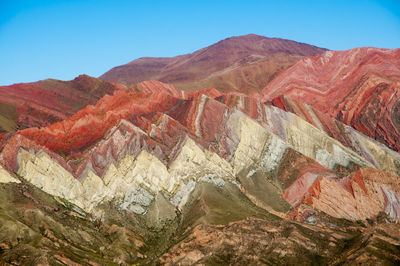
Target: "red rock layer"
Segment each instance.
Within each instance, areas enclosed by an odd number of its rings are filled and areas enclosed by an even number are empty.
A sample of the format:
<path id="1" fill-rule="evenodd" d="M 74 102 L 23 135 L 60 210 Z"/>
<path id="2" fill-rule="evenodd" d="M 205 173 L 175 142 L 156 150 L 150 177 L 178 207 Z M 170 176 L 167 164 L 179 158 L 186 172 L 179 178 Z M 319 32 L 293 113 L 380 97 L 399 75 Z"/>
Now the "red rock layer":
<path id="1" fill-rule="evenodd" d="M 252 117 L 261 121 L 265 116 L 265 110 L 260 108 L 261 103 L 255 99 L 236 94 L 224 95 L 213 89 L 200 91 L 192 93 L 184 93 L 172 86 L 157 82 L 152 81 L 140 83 L 138 87 L 144 92 L 135 92 L 116 91 L 113 96 L 105 96 L 94 106 L 88 106 L 70 118 L 47 127 L 26 129 L 17 132 L 16 138 L 32 142 L 35 147 L 44 146 L 48 150 L 65 158 L 62 165 L 68 164 L 67 170 L 72 172 L 77 177 L 84 175 L 89 168 L 100 176 L 104 174 L 111 162 L 116 163 L 126 154 L 136 155 L 142 150 L 146 150 L 157 157 L 166 164 L 173 159 L 179 151 L 179 147 L 188 135 L 204 148 L 212 151 L 227 159 L 231 158 L 235 149 L 236 138 L 230 131 L 225 128 L 226 119 L 233 108 L 238 108 Z M 5 139 L 5 145 L 2 152 L 14 158 L 20 146 L 29 150 L 29 145 L 10 143 Z M 16 163 L 11 164 L 5 159 L 6 168 L 12 171 L 16 171 Z M 10 147 L 14 147 L 13 152 L 9 152 Z"/>
<path id="2" fill-rule="evenodd" d="M 106 82 L 84 75 L 82 75 L 71 81 L 61 81 L 49 79 L 32 83 L 26 83 L 16 84 L 9 86 L 0 86 L 0 103 L 1 115 L 4 116 L 7 122 L 3 119 L 0 123 L 0 130 L 9 131 L 13 132 L 17 129 L 22 129 L 32 127 L 38 127 L 47 126 L 59 121 L 64 120 L 89 104 L 94 104 L 106 94 L 111 94 L 116 90 L 128 90 L 124 85 Z"/>
<path id="3" fill-rule="evenodd" d="M 19 131 L 18 134 L 28 138 L 59 154 L 73 156 L 82 152 L 107 135 L 112 127 L 116 126 L 122 120 L 134 121 L 145 131 L 151 131 L 151 137 L 157 129 L 153 128 L 157 123 L 157 119 L 166 119 L 174 125 L 174 130 L 180 131 L 185 130 L 206 147 L 215 140 L 215 135 L 218 131 L 227 107 L 211 98 L 221 97 L 221 93 L 213 89 L 199 91 L 192 93 L 183 92 L 170 85 L 155 81 L 139 83 L 140 92 L 132 91 L 128 92 L 119 90 L 115 92 L 113 96 L 105 96 L 94 106 L 89 105 L 70 118 L 47 127 L 37 128 L 31 128 Z M 166 128 L 162 128 L 157 131 L 161 132 Z"/>
<path id="4" fill-rule="evenodd" d="M 70 154 L 74 152 L 80 152 L 101 138 L 114 126 L 122 119 L 130 119 L 136 114 L 144 114 L 159 111 L 164 111 L 171 108 L 177 104 L 178 99 L 162 91 L 158 93 L 144 93 L 116 91 L 113 96 L 106 96 L 99 101 L 95 106 L 88 106 L 70 118 L 61 122 L 56 123 L 48 127 L 38 128 L 30 128 L 17 132 L 19 134 L 36 141 L 37 143 L 61 154 Z"/>
<path id="5" fill-rule="evenodd" d="M 346 51 L 330 51 L 323 54 L 303 59 L 281 74 L 263 89 L 263 101 L 270 101 L 283 94 L 288 95 L 294 99 L 312 106 L 324 113 L 328 114 L 398 151 L 400 147 L 400 125 L 399 121 L 400 99 L 400 49 L 358 48 Z"/>

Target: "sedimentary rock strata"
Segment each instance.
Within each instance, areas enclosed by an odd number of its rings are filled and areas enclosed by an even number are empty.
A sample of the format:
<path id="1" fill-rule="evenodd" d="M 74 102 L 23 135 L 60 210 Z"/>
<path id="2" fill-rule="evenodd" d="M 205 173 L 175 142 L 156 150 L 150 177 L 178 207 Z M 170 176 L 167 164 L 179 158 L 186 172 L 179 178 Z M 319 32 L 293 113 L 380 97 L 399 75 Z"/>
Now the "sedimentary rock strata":
<path id="1" fill-rule="evenodd" d="M 303 59 L 281 74 L 264 88 L 262 92 L 264 101 L 269 101 L 281 95 L 287 95 L 294 99 L 307 104 L 335 118 L 397 151 L 400 150 L 398 116 L 400 78 L 400 49 L 356 48 L 348 51 L 328 51 L 323 54 Z"/>
<path id="2" fill-rule="evenodd" d="M 309 190 L 323 178 L 340 179 L 361 167 L 372 167 L 397 173 L 398 157 L 394 152 L 377 146 L 374 151 L 366 154 L 358 152 L 356 148 L 329 136 L 326 132 L 294 114 L 273 106 L 261 103 L 258 99 L 236 93 L 224 94 L 214 90 L 206 90 L 188 94 L 172 86 L 157 82 L 144 82 L 138 86 L 143 91 L 135 92 L 116 91 L 113 96 L 106 96 L 95 105 L 86 107 L 68 119 L 47 127 L 26 129 L 18 132 L 5 141 L 0 158 L 5 168 L 49 194 L 65 199 L 99 218 L 105 215 L 98 206 L 112 201 L 118 208 L 144 215 L 159 195 L 169 204 L 181 212 L 199 183 L 211 183 L 217 186 L 224 186 L 228 183 L 238 187 L 254 204 L 279 217 L 289 215 L 287 203 L 295 207 L 302 203 L 310 194 Z M 397 212 L 398 205 L 382 208 L 382 204 L 364 217 L 355 215 L 344 217 L 354 219 L 375 217 L 380 211 Z M 353 137 L 353 141 L 375 143 L 366 137 Z M 263 196 L 256 184 L 273 193 L 268 197 Z M 373 163 L 380 158 L 390 159 L 384 164 Z M 399 192 L 391 189 L 392 197 L 396 198 Z M 335 196 L 326 192 L 327 198 Z"/>

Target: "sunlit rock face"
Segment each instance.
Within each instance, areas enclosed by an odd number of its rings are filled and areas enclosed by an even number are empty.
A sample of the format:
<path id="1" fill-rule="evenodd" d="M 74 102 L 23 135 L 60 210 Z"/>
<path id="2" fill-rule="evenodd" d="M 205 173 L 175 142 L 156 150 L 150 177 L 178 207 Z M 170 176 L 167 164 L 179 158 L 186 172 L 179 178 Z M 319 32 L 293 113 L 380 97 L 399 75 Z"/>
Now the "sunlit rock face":
<path id="1" fill-rule="evenodd" d="M 183 92 L 171 85 L 152 81 L 139 84 L 140 92 L 115 91 L 113 96 L 106 96 L 95 105 L 86 107 L 70 118 L 47 127 L 26 129 L 18 132 L 5 142 L 0 158 L 6 168 L 47 193 L 64 199 L 101 218 L 104 213 L 97 207 L 110 201 L 121 209 L 144 215 L 160 193 L 166 202 L 181 212 L 199 183 L 211 183 L 219 187 L 229 183 L 237 187 L 255 204 L 280 217 L 288 215 L 288 206 L 298 207 L 310 194 L 310 189 L 323 178 L 335 180 L 351 173 L 361 167 L 372 167 L 397 173 L 399 161 L 397 153 L 378 145 L 372 140 L 360 134 L 353 134 L 351 140 L 360 146 L 349 145 L 334 134 L 319 126 L 322 122 L 304 119 L 292 112 L 287 112 L 277 107 L 264 104 L 256 98 L 238 94 L 223 94 L 212 89 L 191 93 Z M 330 214 L 349 219 L 370 218 L 377 215 L 377 211 L 370 211 L 364 215 Z M 388 213 L 397 213 L 398 204 L 394 203 L 390 207 L 381 200 L 379 209 Z M 256 184 L 266 186 L 274 196 L 265 198 L 257 189 Z M 397 199 L 398 191 L 388 186 L 388 197 Z M 332 192 L 323 194 L 330 199 L 338 196 Z M 273 204 L 277 199 L 281 204 Z M 368 152 L 359 152 L 368 148 Z"/>
<path id="2" fill-rule="evenodd" d="M 400 151 L 399 101 L 400 73 L 400 49 L 357 48 L 347 51 L 328 51 L 323 54 L 303 59 L 282 73 L 265 87 L 262 92 L 264 101 L 270 101 L 281 95 L 287 95 L 294 99 L 307 104 L 322 112 L 331 116 L 395 150 Z"/>
<path id="3" fill-rule="evenodd" d="M 157 81 L 139 83 L 135 91 L 118 90 L 81 110 L 69 118 L 46 127 L 28 128 L 6 136 L 1 146 L 0 159 L 0 189 L 14 187 L 6 196 L 27 199 L 41 212 L 33 214 L 18 209 L 26 203 L 19 203 L 15 217 L 23 221 L 20 225 L 39 231 L 67 250 L 61 258 L 73 258 L 77 254 L 88 261 L 94 258 L 97 263 L 181 263 L 202 262 L 212 257 L 211 253 L 218 251 L 218 241 L 227 242 L 231 237 L 234 249 L 222 249 L 252 260 L 248 245 L 255 245 L 251 239 L 239 243 L 240 235 L 258 239 L 248 231 L 261 232 L 267 241 L 261 241 L 262 247 L 273 250 L 266 261 L 274 261 L 282 255 L 291 263 L 299 256 L 306 264 L 316 256 L 321 257 L 321 262 L 334 262 L 332 258 L 341 255 L 344 241 L 360 242 L 360 257 L 353 261 L 362 261 L 363 256 L 372 256 L 363 239 L 380 240 L 369 236 L 372 231 L 389 232 L 400 220 L 399 154 L 383 145 L 307 105 L 301 104 L 285 96 L 264 105 L 260 98 L 237 93 L 222 93 L 213 89 L 189 93 Z M 62 217 L 73 217 L 73 225 L 83 231 L 73 237 L 65 236 L 66 229 L 58 224 Z M 386 221 L 389 225 L 369 230 L 360 229 L 359 221 Z M 71 255 L 69 245 L 79 246 L 79 242 L 89 245 L 94 254 L 77 251 Z M 91 246 L 90 236 L 112 243 Z M 33 215 L 40 221 L 39 229 L 28 223 Z M 380 249 L 376 259 L 390 257 L 386 249 Z M 391 248 L 399 243 L 397 238 L 384 239 Z M 8 252 L 16 245 L 14 241 L 3 245 Z M 321 243 L 322 249 L 316 247 L 314 232 Z M 301 242 L 313 244 L 294 247 Z M 261 256 L 261 249 L 253 250 Z"/>

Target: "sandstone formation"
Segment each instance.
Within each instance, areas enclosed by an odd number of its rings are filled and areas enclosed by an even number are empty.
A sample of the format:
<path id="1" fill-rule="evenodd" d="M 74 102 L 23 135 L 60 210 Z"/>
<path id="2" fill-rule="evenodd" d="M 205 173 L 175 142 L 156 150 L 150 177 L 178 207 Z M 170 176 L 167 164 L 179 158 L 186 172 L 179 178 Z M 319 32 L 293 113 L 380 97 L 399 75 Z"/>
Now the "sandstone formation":
<path id="1" fill-rule="evenodd" d="M 146 57 L 137 59 L 127 64 L 116 67 L 105 73 L 99 78 L 107 81 L 118 82 L 129 86 L 148 80 L 156 80 L 173 84 L 188 91 L 194 91 L 200 89 L 212 87 L 222 91 L 236 90 L 247 93 L 258 92 L 280 72 L 292 65 L 303 57 L 322 53 L 327 50 L 302 43 L 276 38 L 269 38 L 252 34 L 247 35 L 229 38 L 192 53 L 169 58 L 156 58 Z"/>
<path id="2" fill-rule="evenodd" d="M 307 104 L 326 114 L 331 116 L 399 152 L 400 146 L 399 106 L 400 70 L 400 49 L 357 48 L 346 51 L 328 51 L 323 54 L 303 59 L 281 74 L 264 88 L 262 92 L 264 101 L 269 101 L 284 94 L 294 99 Z"/>

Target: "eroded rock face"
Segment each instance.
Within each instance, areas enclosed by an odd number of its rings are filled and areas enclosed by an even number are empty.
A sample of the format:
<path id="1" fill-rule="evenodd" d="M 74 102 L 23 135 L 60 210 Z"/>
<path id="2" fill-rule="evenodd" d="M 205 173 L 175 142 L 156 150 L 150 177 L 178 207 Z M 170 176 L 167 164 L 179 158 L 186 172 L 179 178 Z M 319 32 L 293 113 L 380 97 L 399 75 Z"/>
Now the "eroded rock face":
<path id="1" fill-rule="evenodd" d="M 348 51 L 328 51 L 323 54 L 303 59 L 281 74 L 264 88 L 262 92 L 264 101 L 269 101 L 283 94 L 301 102 L 308 104 L 320 111 L 331 116 L 399 152 L 400 146 L 400 129 L 398 125 L 398 115 L 400 78 L 400 49 L 356 48 Z"/>
<path id="2" fill-rule="evenodd" d="M 180 209 L 184 206 L 189 194 L 183 189 L 191 183 L 196 184 L 201 180 L 209 180 L 206 176 L 213 175 L 215 180 L 227 181 L 235 184 L 238 176 L 246 172 L 249 179 L 256 172 L 274 176 L 282 167 L 288 152 L 293 151 L 304 157 L 312 158 L 303 170 L 290 179 L 299 182 L 306 178 L 311 184 L 322 172 L 341 168 L 351 171 L 352 167 L 373 166 L 367 160 L 328 136 L 322 131 L 296 116 L 243 95 L 224 95 L 212 90 L 190 94 L 181 92 L 172 86 L 154 82 L 148 82 L 141 85 L 145 92 L 117 92 L 112 96 L 106 96 L 97 105 L 85 108 L 69 119 L 49 127 L 28 129 L 18 132 L 11 140 L 14 145 L 6 144 L 4 149 L 8 156 L 15 156 L 18 162 L 5 165 L 36 186 L 52 195 L 64 198 L 88 212 L 97 213 L 94 207 L 109 201 L 116 201 L 122 209 L 128 209 L 140 214 L 146 213 L 147 208 L 158 193 L 162 192 L 167 200 Z M 254 193 L 244 187 L 244 191 L 253 201 L 279 216 L 285 216 L 279 208 L 269 208 L 269 199 L 258 200 Z M 4 162 L 8 162 L 7 157 L 3 157 Z M 315 167 L 309 167 L 313 162 Z"/>
<path id="3" fill-rule="evenodd" d="M 210 182 L 217 186 L 223 186 L 228 183 L 238 186 L 247 197 L 256 205 L 279 217 L 288 215 L 288 207 L 281 198 L 294 207 L 301 205 L 311 195 L 310 189 L 323 178 L 338 179 L 361 167 L 369 166 L 396 172 L 396 165 L 399 161 L 395 152 L 377 146 L 369 153 L 357 153 L 358 149 L 328 136 L 323 128 L 312 125 L 302 118 L 273 106 L 262 104 L 258 99 L 239 94 L 223 94 L 214 90 L 206 90 L 193 93 L 183 92 L 172 86 L 157 82 L 145 82 L 140 84 L 141 92 L 115 92 L 113 96 L 106 96 L 94 106 L 89 106 L 67 120 L 48 127 L 23 130 L 7 140 L 1 155 L 5 167 L 49 194 L 65 199 L 100 219 L 105 214 L 97 207 L 108 202 L 114 202 L 119 209 L 145 215 L 158 195 L 181 212 L 199 183 Z M 338 214 L 332 216 L 356 220 L 375 217 L 381 210 L 396 220 L 397 204 L 385 205 L 381 202 L 380 206 L 370 205 L 371 211 L 360 217 L 360 210 L 354 209 L 350 215 Z M 354 140 L 372 145 L 373 141 L 365 137 L 352 135 Z M 399 191 L 388 188 L 386 196 L 396 199 Z M 257 186 L 262 186 L 272 194 L 266 198 Z M 339 195 L 334 192 L 325 194 L 330 200 Z M 388 158 L 384 164 L 376 164 L 377 159 L 381 161 Z M 354 205 L 349 198 L 344 201 Z"/>
<path id="4" fill-rule="evenodd" d="M 322 173 L 310 176 L 302 177 L 298 179 L 285 190 L 283 197 L 295 208 L 294 217 L 300 220 L 304 219 L 304 213 L 310 212 L 310 208 L 324 212 L 333 217 L 343 218 L 351 220 L 363 220 L 378 216 L 379 213 L 385 212 L 392 221 L 398 222 L 400 209 L 399 202 L 399 180 L 398 176 L 370 168 L 362 168 L 345 177 L 340 178 L 330 173 Z"/>
<path id="5" fill-rule="evenodd" d="M 215 260 L 239 263 L 244 263 L 261 256 L 261 250 L 272 249 L 271 256 L 265 257 L 266 262 L 275 262 L 278 257 L 285 257 L 289 263 L 303 252 L 309 252 L 303 258 L 306 264 L 317 258 L 319 262 L 333 262 L 329 258 L 341 252 L 341 242 L 330 240 L 336 234 L 345 234 L 339 238 L 368 244 L 370 233 L 362 231 L 355 222 L 359 220 L 398 222 L 400 212 L 398 170 L 399 158 L 397 153 L 377 144 L 374 140 L 348 129 L 348 134 L 339 139 L 335 130 L 329 131 L 324 125 L 335 121 L 324 118 L 304 105 L 285 104 L 290 113 L 274 105 L 264 104 L 257 98 L 238 93 L 225 94 L 212 89 L 189 93 L 159 82 L 151 81 L 139 84 L 138 91 L 117 91 L 111 96 L 105 96 L 96 105 L 88 106 L 70 118 L 47 127 L 26 129 L 7 136 L 1 146 L 0 158 L 2 179 L 8 185 L 18 182 L 18 197 L 28 197 L 35 205 L 50 211 L 52 207 L 44 207 L 34 195 L 25 193 L 27 187 L 47 193 L 52 200 L 46 199 L 53 207 L 55 201 L 81 219 L 76 222 L 86 232 L 94 232 L 85 223 L 104 223 L 107 230 L 107 238 L 98 237 L 106 244 L 111 234 L 119 244 L 107 253 L 97 245 L 92 246 L 93 254 L 117 263 L 156 262 L 163 251 L 173 247 L 159 262 L 166 263 L 204 263 L 215 258 L 209 254 L 218 251 L 217 244 L 232 239 L 229 245 L 234 246 L 226 255 L 235 257 Z M 268 231 L 264 236 L 269 242 L 253 237 L 245 228 Z M 314 232 L 325 245 L 323 251 L 310 244 Z M 356 239 L 343 233 L 346 225 L 353 225 Z M 138 252 L 136 241 L 144 241 L 143 248 L 148 257 Z M 58 234 L 51 240 L 61 245 L 64 234 Z M 51 251 L 58 255 L 73 260 L 74 256 L 63 252 Z M 38 219 L 58 218 L 49 211 Z M 240 235 L 254 238 L 238 245 Z M 193 234 L 207 235 L 193 242 Z M 289 237 L 287 230 L 295 232 L 285 243 L 280 240 Z M 246 249 L 258 242 L 263 248 Z M 66 243 L 76 243 L 80 240 L 75 236 Z M 247 217 L 255 217 L 260 220 L 242 221 Z M 304 230 L 311 230 L 311 235 L 304 236 Z M 396 239 L 390 239 L 391 245 L 397 245 Z M 302 241 L 301 252 L 295 248 Z M 304 109 L 311 113 L 294 111 Z M 222 225 L 222 234 L 216 225 Z M 352 252 L 352 248 L 346 247 L 345 251 Z M 82 237 L 90 238 L 84 232 Z M 29 223 L 24 221 L 22 227 Z"/>

